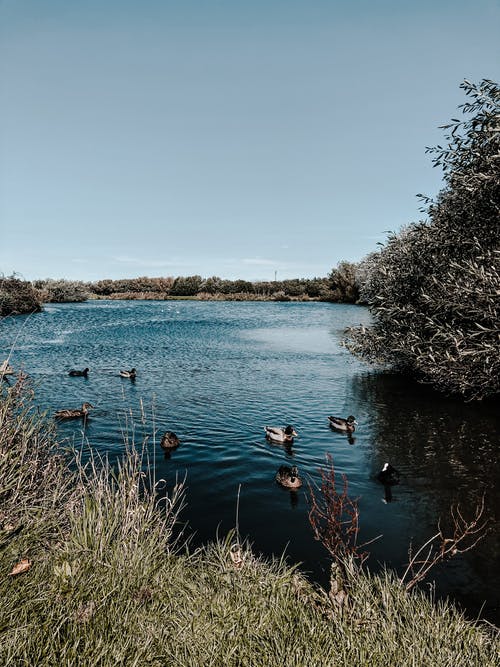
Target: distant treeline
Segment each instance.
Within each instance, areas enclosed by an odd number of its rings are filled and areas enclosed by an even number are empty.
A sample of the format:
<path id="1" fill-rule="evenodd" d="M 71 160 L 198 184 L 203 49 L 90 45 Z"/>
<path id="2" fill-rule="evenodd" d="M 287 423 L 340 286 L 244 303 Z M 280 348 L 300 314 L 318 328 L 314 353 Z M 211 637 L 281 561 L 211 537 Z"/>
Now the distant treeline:
<path id="1" fill-rule="evenodd" d="M 214 276 L 204 279 L 200 275 L 171 277 L 142 277 L 116 280 L 106 279 L 95 282 L 88 282 L 59 279 L 47 279 L 30 282 L 14 276 L 0 278 L 0 316 L 40 311 L 44 303 L 82 302 L 91 299 L 139 299 L 162 300 L 176 298 L 189 298 L 201 300 L 324 301 L 347 303 L 358 303 L 363 272 L 359 265 L 342 261 L 328 276 L 308 279 L 300 278 L 278 281 L 263 281 L 229 280 Z"/>

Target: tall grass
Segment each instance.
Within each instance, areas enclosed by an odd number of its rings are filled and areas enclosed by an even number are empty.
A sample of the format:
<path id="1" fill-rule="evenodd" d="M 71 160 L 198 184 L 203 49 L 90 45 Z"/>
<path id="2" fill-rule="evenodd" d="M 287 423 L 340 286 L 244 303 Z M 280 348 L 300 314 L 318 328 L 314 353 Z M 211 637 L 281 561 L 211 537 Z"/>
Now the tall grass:
<path id="1" fill-rule="evenodd" d="M 485 666 L 498 664 L 499 640 L 484 628 L 466 621 L 455 609 L 443 604 L 435 604 L 420 594 L 408 595 L 389 573 L 376 577 L 367 576 L 351 563 L 346 565 L 349 596 L 340 610 L 326 592 L 311 585 L 299 571 L 282 560 L 265 561 L 255 556 L 249 544 L 240 545 L 242 563 L 236 566 L 231 557 L 234 533 L 194 551 L 173 535 L 185 496 L 182 484 L 176 485 L 166 497 L 148 474 L 145 453 L 130 446 L 122 463 L 113 467 L 95 456 L 85 465 L 77 458 L 71 473 L 51 426 L 33 407 L 25 387 L 4 388 L 0 410 L 0 665 L 95 665 L 284 666 L 382 665 Z M 31 568 L 15 576 L 8 575 L 20 558 L 29 558 Z"/>

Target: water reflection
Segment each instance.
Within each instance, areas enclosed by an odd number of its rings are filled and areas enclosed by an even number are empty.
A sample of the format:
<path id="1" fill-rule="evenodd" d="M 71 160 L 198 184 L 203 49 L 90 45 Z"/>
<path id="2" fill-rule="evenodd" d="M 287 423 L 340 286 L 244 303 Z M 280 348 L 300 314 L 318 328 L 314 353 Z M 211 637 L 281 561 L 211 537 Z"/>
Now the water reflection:
<path id="1" fill-rule="evenodd" d="M 405 491 L 404 501 L 408 507 L 405 530 L 413 521 L 416 526 L 410 533 L 430 536 L 441 517 L 443 528 L 451 528 L 449 508 L 458 504 L 466 517 L 472 516 L 484 496 L 490 530 L 475 549 L 458 558 L 453 567 L 453 579 L 444 567 L 438 570 L 437 592 L 448 594 L 479 611 L 477 598 L 487 600 L 484 614 L 491 619 L 500 620 L 498 600 L 500 591 L 500 539 L 499 535 L 500 497 L 497 468 L 499 421 L 498 401 L 490 401 L 478 404 L 465 404 L 458 400 L 443 397 L 427 387 L 417 384 L 398 374 L 359 374 L 352 379 L 352 392 L 363 407 L 371 432 L 371 444 L 369 454 L 372 470 L 389 460 L 394 463 L 400 473 L 400 492 Z M 391 485 L 385 485 L 385 502 L 393 501 Z M 475 573 L 471 581 L 470 569 Z"/>

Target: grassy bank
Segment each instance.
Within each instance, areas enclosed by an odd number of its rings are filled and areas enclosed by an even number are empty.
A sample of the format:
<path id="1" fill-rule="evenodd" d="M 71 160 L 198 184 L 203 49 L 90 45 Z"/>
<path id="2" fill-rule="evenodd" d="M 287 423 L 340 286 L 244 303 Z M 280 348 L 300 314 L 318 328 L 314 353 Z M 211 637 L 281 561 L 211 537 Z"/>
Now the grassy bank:
<path id="1" fill-rule="evenodd" d="M 498 665 L 499 642 L 488 629 L 465 621 L 451 606 L 434 605 L 420 594 L 407 595 L 390 574 L 373 578 L 352 567 L 348 572 L 348 602 L 340 610 L 326 592 L 313 587 L 299 571 L 281 562 L 265 562 L 254 555 L 248 545 L 241 545 L 241 563 L 234 563 L 230 551 L 234 535 L 193 552 L 174 537 L 175 523 L 186 496 L 181 485 L 168 490 L 167 499 L 160 500 L 153 481 L 143 474 L 144 460 L 134 449 L 128 451 L 121 465 L 112 470 L 103 460 L 67 467 L 68 455 L 60 450 L 52 425 L 34 410 L 28 387 L 4 387 L 0 413 L 0 665 L 268 665 L 273 666 L 384 665 Z M 10 575 L 23 558 L 26 572 Z"/>

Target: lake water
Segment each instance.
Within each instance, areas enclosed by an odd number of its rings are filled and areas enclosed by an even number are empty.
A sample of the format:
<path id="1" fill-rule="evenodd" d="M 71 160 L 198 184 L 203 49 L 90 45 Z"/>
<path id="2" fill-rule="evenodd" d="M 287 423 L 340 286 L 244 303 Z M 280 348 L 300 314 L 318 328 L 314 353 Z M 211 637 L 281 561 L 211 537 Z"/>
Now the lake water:
<path id="1" fill-rule="evenodd" d="M 10 364 L 27 372 L 37 385 L 37 403 L 50 413 L 59 408 L 78 407 L 86 400 L 95 406 L 84 432 L 81 421 L 59 424 L 59 434 L 77 445 L 91 446 L 115 458 L 124 451 L 124 435 L 140 442 L 145 435 L 158 478 L 165 478 L 169 487 L 186 475 L 187 506 L 182 515 L 198 544 L 234 528 L 238 494 L 240 534 L 249 537 L 257 553 L 282 555 L 283 551 L 315 580 L 325 584 L 329 564 L 323 547 L 314 540 L 308 521 L 307 484 L 294 494 L 276 485 L 275 474 L 281 464 L 297 465 L 303 479 L 318 480 L 318 467 L 325 464 L 326 453 L 332 455 L 337 472 L 348 475 L 350 496 L 359 497 L 361 541 L 382 535 L 370 548 L 369 567 L 376 572 L 384 563 L 400 571 L 406 561 L 409 542 L 419 546 L 436 531 L 437 522 L 457 500 L 467 516 L 484 493 L 492 530 L 476 549 L 433 571 L 438 595 L 451 595 L 473 617 L 480 613 L 494 623 L 500 622 L 500 543 L 498 525 L 500 506 L 497 459 L 499 426 L 497 403 L 467 404 L 440 396 L 397 375 L 374 372 L 338 345 L 345 327 L 370 322 L 366 308 L 341 304 L 166 301 L 99 301 L 80 304 L 48 304 L 42 314 L 3 319 L 0 330 L 0 360 L 13 349 Z M 263 425 L 282 425 L 293 424 L 299 434 L 291 451 L 265 441 Z M 393 488 L 392 502 L 384 503 L 384 490 L 374 477 L 387 460 L 401 473 L 401 484 Z M 359 424 L 352 440 L 329 429 L 327 417 L 355 415 Z M 157 443 L 164 430 L 174 430 L 183 442 L 167 459 Z M 118 377 L 119 369 L 137 368 L 135 383 Z M 70 368 L 90 368 L 88 379 L 68 377 Z"/>

